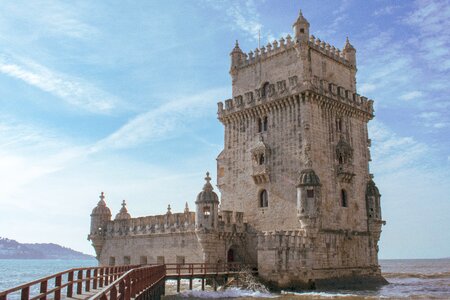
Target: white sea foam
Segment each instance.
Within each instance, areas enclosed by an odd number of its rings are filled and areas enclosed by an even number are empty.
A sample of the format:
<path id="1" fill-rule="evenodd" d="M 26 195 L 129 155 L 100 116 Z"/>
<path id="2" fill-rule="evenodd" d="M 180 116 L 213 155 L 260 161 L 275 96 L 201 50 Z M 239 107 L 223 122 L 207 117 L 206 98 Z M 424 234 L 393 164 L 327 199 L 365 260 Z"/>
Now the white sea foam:
<path id="1" fill-rule="evenodd" d="M 307 297 L 314 297 L 315 299 L 319 298 L 335 298 L 344 297 L 348 298 L 352 297 L 359 298 L 362 296 L 360 295 L 351 294 L 343 293 L 323 292 L 294 292 L 282 291 L 281 294 L 284 295 L 291 295 Z"/>
<path id="2" fill-rule="evenodd" d="M 236 298 L 243 297 L 266 298 L 276 298 L 279 296 L 268 293 L 263 293 L 258 291 L 244 290 L 236 288 L 228 288 L 227 290 L 214 292 L 210 291 L 200 291 L 196 290 L 190 291 L 186 291 L 179 294 L 179 296 L 184 297 L 207 298 Z"/>

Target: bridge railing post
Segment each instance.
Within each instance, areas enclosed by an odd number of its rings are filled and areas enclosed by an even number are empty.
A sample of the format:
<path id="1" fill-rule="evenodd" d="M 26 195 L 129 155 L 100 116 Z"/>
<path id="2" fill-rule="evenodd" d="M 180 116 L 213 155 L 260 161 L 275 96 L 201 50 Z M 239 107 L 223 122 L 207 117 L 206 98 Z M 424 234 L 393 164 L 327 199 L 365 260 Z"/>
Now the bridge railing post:
<path id="1" fill-rule="evenodd" d="M 86 271 L 86 276 L 85 291 L 88 292 L 90 291 L 91 274 L 91 270 L 89 269 L 87 270 Z"/>
<path id="2" fill-rule="evenodd" d="M 25 287 L 21 290 L 21 300 L 28 300 L 29 298 L 29 294 L 30 290 L 29 286 Z"/>
<path id="3" fill-rule="evenodd" d="M 45 280 L 40 283 L 40 293 L 43 294 L 39 299 L 42 300 L 46 300 L 47 296 L 46 294 L 47 290 L 48 282 L 49 281 Z"/>
<path id="4" fill-rule="evenodd" d="M 94 276 L 93 281 L 93 287 L 91 288 L 96 289 L 97 289 L 98 283 L 98 269 L 94 269 L 93 278 Z"/>
<path id="5" fill-rule="evenodd" d="M 77 276 L 77 293 L 78 295 L 82 294 L 82 287 L 83 271 L 81 270 L 79 270 Z"/>
<path id="6" fill-rule="evenodd" d="M 73 295 L 73 285 L 74 271 L 70 271 L 68 274 L 68 278 L 67 280 L 68 282 L 66 294 L 68 298 L 72 297 Z"/>
<path id="7" fill-rule="evenodd" d="M 62 282 L 62 275 L 59 275 L 55 277 L 55 288 L 57 288 L 54 293 L 54 300 L 60 300 L 61 298 L 61 287 L 60 289 Z"/>

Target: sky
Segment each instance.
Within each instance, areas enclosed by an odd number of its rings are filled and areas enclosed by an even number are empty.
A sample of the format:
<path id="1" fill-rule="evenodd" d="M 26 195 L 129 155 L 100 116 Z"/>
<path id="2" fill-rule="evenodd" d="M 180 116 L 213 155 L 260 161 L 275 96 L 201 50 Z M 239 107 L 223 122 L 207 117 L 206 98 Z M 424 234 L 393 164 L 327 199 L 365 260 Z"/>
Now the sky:
<path id="1" fill-rule="evenodd" d="M 450 89 L 450 1 L 267 0 L 72 1 L 2 1 L 0 15 L 0 236 L 24 242 L 53 242 L 90 254 L 94 252 L 87 238 L 92 208 L 96 206 L 100 192 L 104 191 L 113 216 L 119 211 L 122 199 L 126 199 L 131 216 L 164 214 L 169 203 L 174 211 L 182 211 L 186 201 L 193 210 L 195 198 L 202 188 L 205 171 L 210 171 L 215 183 L 216 158 L 223 146 L 223 127 L 217 119 L 217 102 L 231 97 L 230 52 L 237 38 L 245 53 L 258 47 L 258 31 L 264 44 L 292 33 L 292 25 L 301 9 L 311 25 L 310 33 L 342 50 L 347 35 L 357 50 L 357 91 L 375 102 L 375 118 L 369 124 L 369 133 L 372 140 L 370 169 L 382 195 L 382 214 L 387 223 L 381 236 L 379 258 L 434 258 L 450 256 Z"/>

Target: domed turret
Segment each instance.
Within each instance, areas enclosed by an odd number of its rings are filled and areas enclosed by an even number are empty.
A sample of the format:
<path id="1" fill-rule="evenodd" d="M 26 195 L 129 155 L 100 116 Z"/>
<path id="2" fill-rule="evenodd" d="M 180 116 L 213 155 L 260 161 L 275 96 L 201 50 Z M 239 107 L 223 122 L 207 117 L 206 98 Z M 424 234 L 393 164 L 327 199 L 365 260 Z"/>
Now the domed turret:
<path id="1" fill-rule="evenodd" d="M 97 257 L 100 257 L 100 253 L 101 253 L 104 242 L 104 235 L 106 232 L 106 228 L 107 224 L 111 219 L 111 213 L 110 209 L 106 206 L 105 197 L 104 193 L 102 191 L 100 195 L 100 200 L 97 205 L 92 211 L 91 216 L 91 224 L 90 233 L 87 239 L 91 241 L 96 253 Z"/>
<path id="2" fill-rule="evenodd" d="M 370 221 L 371 218 L 372 219 L 381 220 L 381 215 L 380 198 L 381 196 L 377 187 L 374 181 L 372 179 L 368 181 L 366 188 L 366 199 L 367 215 Z"/>
<path id="3" fill-rule="evenodd" d="M 320 185 L 320 181 L 318 176 L 315 174 L 314 170 L 310 169 L 305 169 L 307 170 L 303 170 L 300 174 L 298 182 L 298 186 L 316 186 Z"/>
<path id="4" fill-rule="evenodd" d="M 309 39 L 309 29 L 310 25 L 308 21 L 304 17 L 301 10 L 300 9 L 299 15 L 295 23 L 293 24 L 295 39 L 297 42 L 306 41 L 306 43 Z"/>
<path id="5" fill-rule="evenodd" d="M 122 207 L 117 215 L 116 214 L 115 220 L 123 220 L 130 219 L 131 217 L 126 207 L 126 202 L 127 201 L 123 200 L 122 205 Z"/>
<path id="6" fill-rule="evenodd" d="M 343 51 L 344 56 L 355 68 L 356 66 L 356 49 L 350 43 L 348 38 L 347 36 L 346 41 Z"/>
<path id="7" fill-rule="evenodd" d="M 231 58 L 231 71 L 239 66 L 243 63 L 245 59 L 245 55 L 240 48 L 239 45 L 238 41 L 236 40 L 235 46 L 230 54 Z"/>
<path id="8" fill-rule="evenodd" d="M 205 178 L 206 182 L 204 186 L 202 191 L 198 195 L 195 203 L 196 205 L 196 226 L 199 230 L 201 228 L 212 229 L 217 227 L 218 211 L 219 199 L 217 195 L 213 190 L 213 187 L 210 182 L 209 172 L 207 172 Z"/>
<path id="9" fill-rule="evenodd" d="M 305 169 L 300 173 L 297 186 L 297 213 L 302 228 L 312 228 L 316 226 L 316 218 L 318 218 L 321 201 L 321 185 L 319 177 L 316 174 L 313 169 Z"/>
<path id="10" fill-rule="evenodd" d="M 99 197 L 100 201 L 96 204 L 98 205 L 92 210 L 91 217 L 91 227 L 90 234 L 93 235 L 97 234 L 101 234 L 102 229 L 105 228 L 105 223 L 111 220 L 111 213 L 110 209 L 106 206 L 105 197 L 104 193 L 102 191 Z"/>

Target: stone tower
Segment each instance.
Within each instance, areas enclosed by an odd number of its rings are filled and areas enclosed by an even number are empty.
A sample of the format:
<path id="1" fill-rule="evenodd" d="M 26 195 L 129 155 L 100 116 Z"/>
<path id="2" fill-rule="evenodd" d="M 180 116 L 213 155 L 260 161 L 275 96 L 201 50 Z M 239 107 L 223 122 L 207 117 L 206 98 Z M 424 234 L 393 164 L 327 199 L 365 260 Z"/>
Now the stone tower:
<path id="1" fill-rule="evenodd" d="M 110 209 L 106 206 L 105 197 L 103 192 L 99 195 L 100 200 L 97 205 L 92 211 L 91 216 L 91 222 L 90 233 L 87 240 L 91 240 L 96 253 L 97 257 L 99 257 L 103 247 L 104 241 L 104 236 L 106 229 L 107 224 L 111 219 L 111 213 Z"/>
<path id="2" fill-rule="evenodd" d="M 237 42 L 231 53 L 232 98 L 218 104 L 218 117 L 224 126 L 225 134 L 224 148 L 217 158 L 218 187 L 221 193 L 221 210 L 243 211 L 244 221 L 258 234 L 257 257 L 259 274 L 266 281 L 280 287 L 302 286 L 313 287 L 341 281 L 347 282 L 364 279 L 368 282 L 383 282 L 377 258 L 378 242 L 381 231 L 380 195 L 369 171 L 370 151 L 367 124 L 373 117 L 373 101 L 359 95 L 356 89 L 356 51 L 347 38 L 343 51 L 309 34 L 310 25 L 301 12 L 293 26 L 295 38 L 286 37 L 244 54 Z"/>

